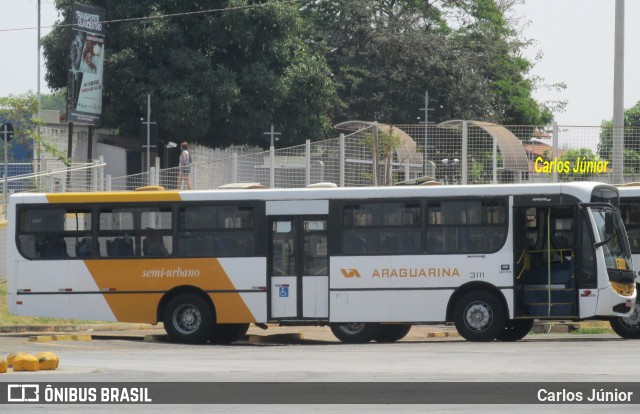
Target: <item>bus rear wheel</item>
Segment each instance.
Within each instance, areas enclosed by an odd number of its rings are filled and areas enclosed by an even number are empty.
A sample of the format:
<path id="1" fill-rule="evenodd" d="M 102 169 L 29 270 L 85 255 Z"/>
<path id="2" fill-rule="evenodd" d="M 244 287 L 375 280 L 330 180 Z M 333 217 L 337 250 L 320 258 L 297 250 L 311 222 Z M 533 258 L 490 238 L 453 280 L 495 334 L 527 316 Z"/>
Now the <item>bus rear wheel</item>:
<path id="1" fill-rule="evenodd" d="M 343 343 L 366 343 L 372 340 L 376 332 L 378 325 L 374 323 L 335 323 L 330 325 L 330 328 L 334 335 Z"/>
<path id="2" fill-rule="evenodd" d="M 174 297 L 167 304 L 163 313 L 163 321 L 165 329 L 172 340 L 178 342 L 191 344 L 204 343 L 207 339 L 209 335 L 211 327 L 214 323 L 214 313 L 209 303 L 201 296 L 194 293 L 185 293 Z"/>
<path id="3" fill-rule="evenodd" d="M 485 291 L 478 291 L 465 294 L 456 304 L 454 310 L 454 323 L 459 334 L 467 340 L 477 342 L 486 342 L 494 340 L 504 331 L 506 322 L 505 313 L 502 305 L 495 295 Z"/>
<path id="4" fill-rule="evenodd" d="M 409 332 L 412 326 L 411 324 L 393 324 L 389 325 L 379 325 L 374 334 L 373 339 L 377 342 L 386 343 L 390 343 L 398 341 L 405 337 Z"/>
<path id="5" fill-rule="evenodd" d="M 496 339 L 501 341 L 508 342 L 512 342 L 520 340 L 526 336 L 530 331 L 533 326 L 533 319 L 523 319 L 521 320 L 508 320 L 502 333 L 499 334 Z"/>
<path id="6" fill-rule="evenodd" d="M 249 324 L 216 324 L 213 328 L 209 335 L 209 339 L 212 343 L 217 344 L 230 344 L 240 339 L 245 335 L 249 328 Z"/>
<path id="7" fill-rule="evenodd" d="M 610 324 L 613 330 L 621 337 L 625 339 L 640 339 L 640 303 L 636 302 L 634 311 L 627 317 L 621 317 L 615 318 L 610 320 Z"/>

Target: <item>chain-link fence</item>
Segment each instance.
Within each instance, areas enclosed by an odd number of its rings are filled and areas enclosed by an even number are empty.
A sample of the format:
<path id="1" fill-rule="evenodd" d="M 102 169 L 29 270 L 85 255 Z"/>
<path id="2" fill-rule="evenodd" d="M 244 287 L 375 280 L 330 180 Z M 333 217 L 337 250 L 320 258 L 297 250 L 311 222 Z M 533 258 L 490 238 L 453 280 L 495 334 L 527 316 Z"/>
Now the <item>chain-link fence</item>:
<path id="1" fill-rule="evenodd" d="M 128 190 L 150 185 L 157 185 L 170 189 L 214 189 L 224 184 L 243 182 L 260 183 L 266 187 L 285 188 L 302 187 L 319 182 L 329 182 L 348 187 L 394 184 L 424 176 L 448 184 L 472 184 L 592 180 L 613 182 L 612 142 L 613 130 L 609 127 L 554 126 L 503 126 L 477 121 L 451 121 L 436 125 L 391 125 L 354 121 L 340 124 L 336 127 L 344 133 L 339 137 L 292 147 L 265 151 L 240 147 L 224 150 L 210 150 L 196 145 L 192 151 L 198 155 L 189 173 L 181 175 L 179 167 L 166 169 L 152 168 L 151 172 L 115 178 L 103 177 L 102 168 L 95 164 L 73 166 L 69 169 L 61 168 L 52 160 L 40 162 L 41 174 L 10 177 L 7 185 L 9 193 L 17 191 L 44 191 L 48 192 L 71 191 Z M 625 128 L 624 133 L 624 182 L 640 181 L 640 128 Z"/>
<path id="2" fill-rule="evenodd" d="M 5 178 L 3 173 L 0 182 L 0 194 L 2 210 L 2 216 L 5 216 L 7 201 L 5 197 L 17 192 L 46 192 L 50 193 L 63 192 L 80 192 L 103 191 L 105 161 L 100 159 L 89 163 L 75 163 L 67 167 L 63 163 L 49 162 L 35 163 L 46 166 L 40 172 L 9 175 Z M 10 163 L 8 170 L 16 170 L 16 166 L 22 167 L 29 166 L 25 171 L 30 171 L 33 165 L 26 163 Z"/>
<path id="3" fill-rule="evenodd" d="M 609 127 L 541 126 L 503 126 L 477 121 L 451 121 L 436 125 L 389 125 L 358 121 L 339 124 L 338 128 L 346 133 L 339 137 L 287 148 L 243 154 L 232 153 L 226 158 L 194 163 L 189 178 L 192 189 L 212 189 L 228 183 L 246 182 L 259 183 L 267 187 L 286 188 L 301 187 L 320 182 L 330 182 L 346 187 L 394 184 L 424 176 L 447 184 L 472 184 L 571 181 L 580 180 L 614 182 L 611 144 L 613 132 Z M 160 185 L 168 189 L 187 188 L 180 176 L 178 167 L 131 176 L 115 178 L 105 187 L 115 190 L 128 190 L 147 185 Z M 624 182 L 640 180 L 640 128 L 626 128 L 624 132 Z"/>

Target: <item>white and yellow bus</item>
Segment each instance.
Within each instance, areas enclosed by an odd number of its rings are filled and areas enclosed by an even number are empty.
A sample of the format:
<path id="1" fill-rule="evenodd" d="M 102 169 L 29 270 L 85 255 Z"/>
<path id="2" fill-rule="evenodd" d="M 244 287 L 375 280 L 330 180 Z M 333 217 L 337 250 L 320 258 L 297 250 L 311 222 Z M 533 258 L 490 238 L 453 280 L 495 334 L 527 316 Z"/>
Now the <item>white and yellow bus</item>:
<path id="1" fill-rule="evenodd" d="M 636 294 L 628 241 L 617 207 L 618 191 L 615 187 L 596 183 L 526 185 L 222 190 L 35 194 L 23 193 L 10 196 L 8 236 L 8 305 L 13 314 L 141 323 L 162 322 L 172 340 L 189 343 L 211 342 L 231 343 L 245 334 L 250 323 L 328 325 L 342 342 L 394 342 L 406 336 L 412 324 L 453 322 L 461 335 L 470 341 L 519 340 L 529 332 L 534 319 L 608 319 L 628 316 L 634 307 Z"/>
<path id="2" fill-rule="evenodd" d="M 633 269 L 636 276 L 636 289 L 640 284 L 640 183 L 634 183 L 632 184 L 619 187 L 620 195 L 620 212 L 627 231 L 631 251 L 632 255 Z M 640 339 L 640 298 L 637 298 L 635 310 L 629 316 L 613 319 L 611 323 L 614 330 L 621 336 L 627 338 Z"/>

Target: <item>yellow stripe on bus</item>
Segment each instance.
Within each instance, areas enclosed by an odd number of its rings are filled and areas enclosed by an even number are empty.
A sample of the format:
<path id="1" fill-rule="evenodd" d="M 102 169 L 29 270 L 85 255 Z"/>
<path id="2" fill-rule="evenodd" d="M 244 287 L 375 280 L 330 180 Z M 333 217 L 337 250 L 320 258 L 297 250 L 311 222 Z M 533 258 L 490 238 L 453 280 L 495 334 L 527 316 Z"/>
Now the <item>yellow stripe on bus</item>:
<path id="1" fill-rule="evenodd" d="M 117 202 L 142 202 L 165 201 L 180 201 L 181 199 L 179 191 L 170 191 L 136 192 L 120 191 L 122 192 L 102 192 L 80 193 L 64 193 L 46 194 L 47 200 L 51 203 L 92 203 L 96 202 L 100 203 Z"/>
<path id="2" fill-rule="evenodd" d="M 104 297 L 117 320 L 121 322 L 155 323 L 158 305 L 164 293 L 141 293 L 145 292 L 165 292 L 179 286 L 193 286 L 205 291 L 224 291 L 224 293 L 208 293 L 214 302 L 217 323 L 249 323 L 257 321 L 238 292 L 235 287 L 217 259 L 209 258 L 168 258 L 148 260 L 141 259 L 115 260 L 85 260 L 84 262 L 100 290 L 105 292 Z M 142 292 L 140 293 L 124 293 L 126 292 Z"/>

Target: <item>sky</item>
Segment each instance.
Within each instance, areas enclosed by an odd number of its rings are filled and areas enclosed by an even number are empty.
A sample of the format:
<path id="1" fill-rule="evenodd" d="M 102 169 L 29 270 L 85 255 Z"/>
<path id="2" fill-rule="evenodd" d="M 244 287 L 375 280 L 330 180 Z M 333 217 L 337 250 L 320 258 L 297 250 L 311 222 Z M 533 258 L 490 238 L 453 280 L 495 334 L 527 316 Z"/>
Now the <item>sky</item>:
<path id="1" fill-rule="evenodd" d="M 543 78 L 546 83 L 565 82 L 568 88 L 560 92 L 552 92 L 540 87 L 533 95 L 540 102 L 551 100 L 568 100 L 565 112 L 554 115 L 560 125 L 596 126 L 613 116 L 613 68 L 615 0 L 527 0 L 514 10 L 523 23 L 519 28 L 525 38 L 536 40 L 535 44 L 525 51 L 526 58 L 533 59 L 541 52 L 543 58 L 536 63 L 530 74 Z M 0 96 L 37 90 L 37 30 L 0 32 Z M 625 76 L 624 105 L 627 109 L 640 100 L 640 78 L 637 74 L 640 61 L 640 0 L 625 0 Z M 37 0 L 0 0 L 0 29 L 37 27 Z M 58 19 L 53 0 L 42 0 L 41 26 L 50 26 Z M 42 60 L 42 94 L 49 91 L 44 80 L 45 68 Z M 51 29 L 42 28 L 42 37 Z M 106 43 L 108 54 L 108 37 Z"/>

